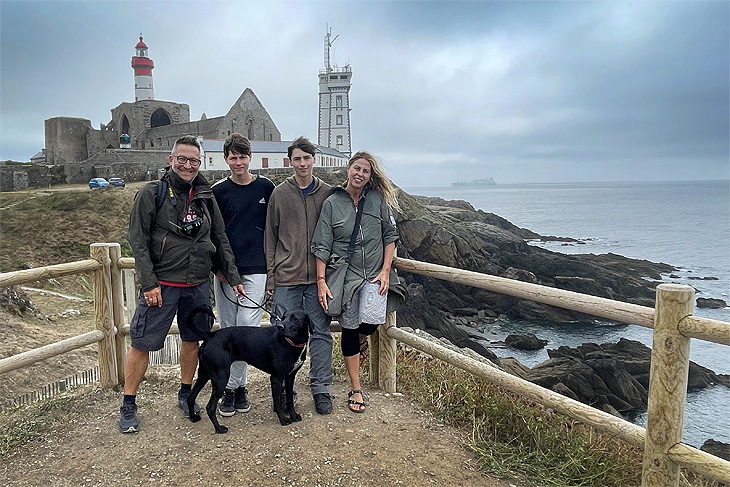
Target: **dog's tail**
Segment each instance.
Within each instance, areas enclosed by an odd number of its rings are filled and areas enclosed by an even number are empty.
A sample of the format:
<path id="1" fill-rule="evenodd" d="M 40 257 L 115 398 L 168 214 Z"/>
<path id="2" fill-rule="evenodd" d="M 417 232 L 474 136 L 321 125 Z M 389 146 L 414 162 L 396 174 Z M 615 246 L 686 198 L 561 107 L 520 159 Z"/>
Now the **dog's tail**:
<path id="1" fill-rule="evenodd" d="M 195 307 L 190 313 L 188 317 L 188 327 L 200 340 L 207 341 L 212 335 L 212 327 L 215 320 L 215 316 L 212 310 L 209 306 Z"/>

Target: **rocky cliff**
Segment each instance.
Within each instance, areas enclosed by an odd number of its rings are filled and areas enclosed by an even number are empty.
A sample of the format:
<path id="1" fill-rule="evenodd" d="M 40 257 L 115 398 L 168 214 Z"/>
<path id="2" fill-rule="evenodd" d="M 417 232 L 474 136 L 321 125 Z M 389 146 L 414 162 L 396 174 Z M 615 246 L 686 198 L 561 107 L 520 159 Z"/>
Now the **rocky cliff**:
<path id="1" fill-rule="evenodd" d="M 557 237 L 542 236 L 514 225 L 497 215 L 474 209 L 469 203 L 409 195 L 401 192 L 399 199 L 401 210 L 396 216 L 401 239 L 398 256 L 587 294 L 652 307 L 654 303 L 655 289 L 663 273 L 674 271 L 671 265 L 627 258 L 617 255 L 568 255 L 554 252 L 528 244 L 529 239 L 557 239 Z M 449 282 L 407 273 L 401 273 L 409 285 L 411 296 L 406 309 L 397 316 L 399 324 L 424 330 L 436 336 L 444 336 L 460 346 L 467 346 L 489 357 L 494 357 L 468 338 L 467 334 L 456 326 L 460 324 L 477 324 L 501 315 L 516 319 L 537 319 L 566 322 L 592 318 L 571 311 Z"/>

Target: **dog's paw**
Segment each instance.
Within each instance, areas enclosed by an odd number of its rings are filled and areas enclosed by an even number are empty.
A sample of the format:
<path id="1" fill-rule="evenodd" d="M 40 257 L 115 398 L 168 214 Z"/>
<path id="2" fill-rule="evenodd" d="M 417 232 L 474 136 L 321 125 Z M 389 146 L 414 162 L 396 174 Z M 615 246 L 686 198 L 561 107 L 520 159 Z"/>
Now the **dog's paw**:
<path id="1" fill-rule="evenodd" d="M 228 428 L 225 426 L 220 425 L 216 427 L 216 433 L 220 434 L 224 434 L 228 432 Z"/>
<path id="2" fill-rule="evenodd" d="M 288 417 L 284 415 L 280 415 L 279 418 L 281 426 L 286 426 L 292 423 L 292 420 Z"/>
<path id="3" fill-rule="evenodd" d="M 293 416 L 293 421 L 296 422 L 302 421 L 302 416 L 300 414 L 296 413 Z"/>
<path id="4" fill-rule="evenodd" d="M 201 420 L 201 416 L 198 414 L 194 414 L 194 413 L 189 416 L 190 421 L 195 423 Z"/>

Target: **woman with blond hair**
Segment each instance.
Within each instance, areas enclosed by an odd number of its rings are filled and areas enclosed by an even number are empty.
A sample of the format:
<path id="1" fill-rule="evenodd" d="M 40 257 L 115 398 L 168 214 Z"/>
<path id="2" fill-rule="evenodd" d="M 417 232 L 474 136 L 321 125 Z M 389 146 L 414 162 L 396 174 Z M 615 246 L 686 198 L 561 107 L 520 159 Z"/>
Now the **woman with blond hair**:
<path id="1" fill-rule="evenodd" d="M 348 395 L 348 408 L 355 413 L 363 413 L 366 407 L 360 384 L 359 370 L 361 358 L 366 358 L 368 336 L 373 334 L 379 325 L 385 322 L 388 290 L 391 282 L 391 267 L 398 235 L 391 208 L 398 209 L 396 190 L 383 172 L 374 156 L 366 151 L 358 151 L 349 159 L 347 167 L 347 180 L 343 186 L 335 188 L 330 196 L 324 202 L 312 241 L 311 249 L 316 258 L 318 298 L 323 308 L 328 311 L 329 301 L 333 296 L 324 276 L 328 264 L 340 258 L 349 258 L 349 263 L 345 277 L 342 301 L 343 305 L 339 320 L 342 330 L 341 346 L 346 368 L 351 382 L 351 390 Z M 348 248 L 354 234 L 354 251 L 348 256 Z M 355 228 L 358 210 L 361 214 L 359 228 Z"/>

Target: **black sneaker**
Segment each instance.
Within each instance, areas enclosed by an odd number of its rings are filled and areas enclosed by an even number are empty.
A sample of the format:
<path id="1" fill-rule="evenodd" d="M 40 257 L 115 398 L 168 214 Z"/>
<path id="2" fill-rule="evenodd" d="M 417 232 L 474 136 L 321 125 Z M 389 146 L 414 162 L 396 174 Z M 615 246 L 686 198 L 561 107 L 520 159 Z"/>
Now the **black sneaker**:
<path id="1" fill-rule="evenodd" d="M 187 399 L 190 392 L 186 393 L 178 392 L 178 400 L 177 407 L 182 410 L 184 416 L 189 417 L 189 409 L 187 403 Z M 196 401 L 194 404 L 194 410 L 195 414 L 200 414 L 200 408 Z"/>
<path id="2" fill-rule="evenodd" d="M 236 410 L 234 407 L 234 391 L 230 389 L 225 389 L 224 395 L 219 405 L 219 412 L 221 416 L 228 417 L 235 415 Z"/>
<path id="3" fill-rule="evenodd" d="M 251 410 L 251 406 L 247 398 L 247 390 L 245 386 L 239 386 L 235 391 L 235 396 L 234 407 L 237 412 L 241 413 L 245 413 Z"/>
<path id="4" fill-rule="evenodd" d="M 139 426 L 137 416 L 137 405 L 133 404 L 123 403 L 120 409 L 119 429 L 123 433 L 134 433 L 139 431 Z"/>
<path id="5" fill-rule="evenodd" d="M 318 393 L 313 395 L 316 410 L 318 414 L 322 415 L 326 415 L 331 413 L 333 408 L 332 402 L 330 394 L 326 393 Z"/>

